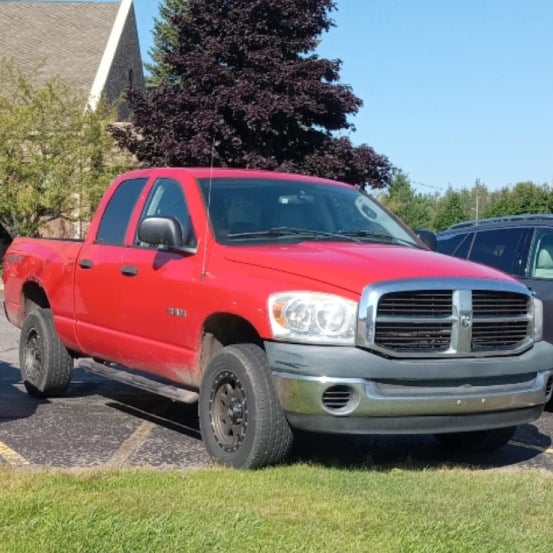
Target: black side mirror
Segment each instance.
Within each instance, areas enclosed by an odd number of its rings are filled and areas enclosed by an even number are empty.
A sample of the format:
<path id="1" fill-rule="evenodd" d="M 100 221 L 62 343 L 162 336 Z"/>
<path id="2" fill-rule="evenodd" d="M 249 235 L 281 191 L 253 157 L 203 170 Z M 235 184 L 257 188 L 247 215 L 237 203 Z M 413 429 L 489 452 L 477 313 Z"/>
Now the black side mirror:
<path id="1" fill-rule="evenodd" d="M 183 229 L 180 223 L 176 218 L 170 217 L 161 217 L 154 216 L 150 217 L 146 217 L 141 223 L 138 230 L 138 241 L 157 246 L 163 247 L 168 249 L 186 253 L 196 253 L 196 249 L 183 244 L 183 234 L 190 234 L 190 229 Z"/>
<path id="2" fill-rule="evenodd" d="M 431 231 L 423 229 L 416 229 L 415 232 L 417 236 L 427 247 L 433 251 L 437 251 L 437 238 L 435 233 Z"/>
<path id="3" fill-rule="evenodd" d="M 146 217 L 141 223 L 138 232 L 138 237 L 140 241 L 156 246 L 162 246 L 169 247 L 182 245 L 182 230 L 178 221 L 174 218 L 158 217 Z"/>

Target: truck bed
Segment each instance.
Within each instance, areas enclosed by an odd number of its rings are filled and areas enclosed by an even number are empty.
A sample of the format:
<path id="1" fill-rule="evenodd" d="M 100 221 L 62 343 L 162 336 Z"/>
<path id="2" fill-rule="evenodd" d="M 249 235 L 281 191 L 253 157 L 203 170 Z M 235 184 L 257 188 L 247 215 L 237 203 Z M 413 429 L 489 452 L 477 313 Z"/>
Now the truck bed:
<path id="1" fill-rule="evenodd" d="M 16 237 L 11 245 L 5 261 L 16 260 L 20 262 L 6 264 L 8 273 L 4 275 L 6 316 L 15 326 L 22 327 L 25 315 L 30 311 L 32 303 L 27 300 L 28 306 L 22 305 L 24 295 L 24 286 L 29 287 L 29 281 L 35 283 L 38 289 L 49 289 L 51 296 L 50 300 L 58 307 L 60 314 L 72 315 L 72 292 L 67 293 L 67 285 L 72 287 L 74 268 L 83 240 L 71 239 L 63 239 Z"/>

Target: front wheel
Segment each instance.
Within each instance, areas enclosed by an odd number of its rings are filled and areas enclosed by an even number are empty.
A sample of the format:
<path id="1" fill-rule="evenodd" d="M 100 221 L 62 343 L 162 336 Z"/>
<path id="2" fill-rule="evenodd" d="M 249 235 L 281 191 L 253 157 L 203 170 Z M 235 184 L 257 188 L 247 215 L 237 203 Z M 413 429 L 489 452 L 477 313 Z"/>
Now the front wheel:
<path id="1" fill-rule="evenodd" d="M 206 367 L 200 389 L 199 408 L 199 418 L 201 434 L 207 451 L 213 460 L 223 465 L 241 469 L 251 469 L 279 463 L 285 459 L 292 445 L 292 433 L 280 406 L 272 384 L 271 373 L 265 353 L 260 347 L 252 344 L 239 344 L 225 347 L 214 355 Z"/>
<path id="2" fill-rule="evenodd" d="M 516 432 L 517 426 L 509 427 L 476 431 L 461 432 L 440 434 L 435 435 L 436 439 L 446 448 L 471 452 L 478 452 L 491 451 L 499 448 L 507 444 Z"/>
<path id="3" fill-rule="evenodd" d="M 63 395 L 71 380 L 73 368 L 73 359 L 60 341 L 54 326 L 51 310 L 47 309 L 38 309 L 32 311 L 25 319 L 21 331 L 19 349 L 20 368 L 25 387 L 30 395 L 41 398 Z"/>

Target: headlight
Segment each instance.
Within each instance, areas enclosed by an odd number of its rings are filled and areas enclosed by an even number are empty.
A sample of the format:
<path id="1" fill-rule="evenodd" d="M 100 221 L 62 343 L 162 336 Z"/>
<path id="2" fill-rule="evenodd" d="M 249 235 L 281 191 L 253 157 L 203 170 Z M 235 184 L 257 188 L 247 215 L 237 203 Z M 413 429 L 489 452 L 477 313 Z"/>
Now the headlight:
<path id="1" fill-rule="evenodd" d="M 355 337 L 355 325 L 358 303 L 332 294 L 309 292 L 282 292 L 269 296 L 268 304 L 269 315 L 274 339 L 281 340 L 326 344 L 354 345 Z"/>
<path id="2" fill-rule="evenodd" d="M 537 342 L 542 340 L 543 336 L 543 305 L 542 301 L 535 297 L 533 297 L 534 328 L 534 341 Z"/>

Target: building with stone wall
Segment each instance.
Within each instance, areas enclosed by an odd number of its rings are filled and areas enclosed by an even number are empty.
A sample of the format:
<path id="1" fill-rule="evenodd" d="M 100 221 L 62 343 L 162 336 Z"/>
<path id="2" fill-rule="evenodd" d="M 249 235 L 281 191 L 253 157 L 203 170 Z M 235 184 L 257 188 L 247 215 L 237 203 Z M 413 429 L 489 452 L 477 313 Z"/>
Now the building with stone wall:
<path id="1" fill-rule="evenodd" d="M 57 75 L 80 88 L 87 95 L 90 107 L 94 108 L 103 96 L 110 104 L 121 98 L 129 86 L 144 88 L 144 77 L 133 0 L 125 0 L 114 2 L 99 2 L 0 0 L 0 57 L 13 60 L 20 69 L 32 71 L 39 67 L 39 73 L 45 80 Z M 128 117 L 128 108 L 122 104 L 119 116 L 120 121 Z"/>

